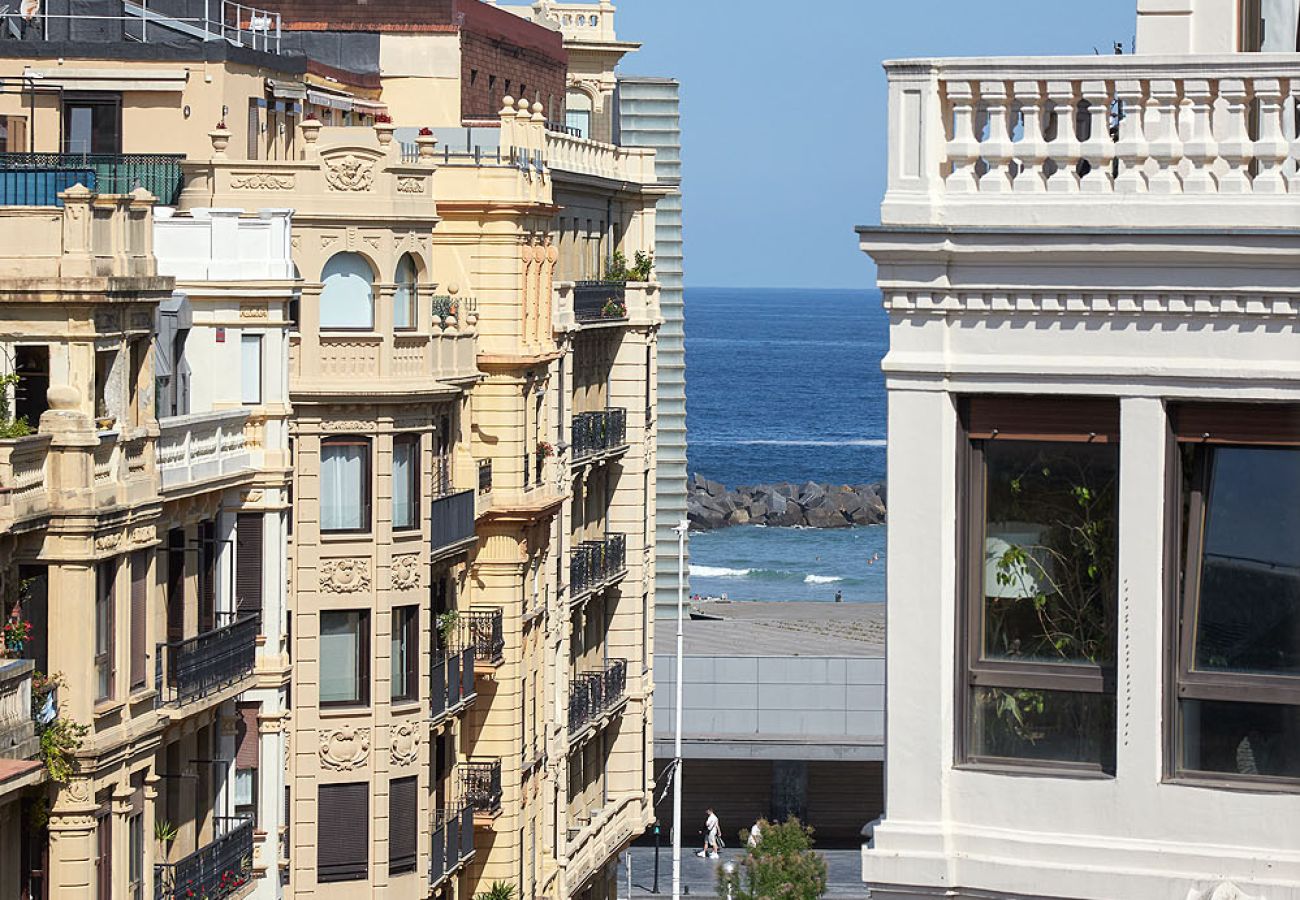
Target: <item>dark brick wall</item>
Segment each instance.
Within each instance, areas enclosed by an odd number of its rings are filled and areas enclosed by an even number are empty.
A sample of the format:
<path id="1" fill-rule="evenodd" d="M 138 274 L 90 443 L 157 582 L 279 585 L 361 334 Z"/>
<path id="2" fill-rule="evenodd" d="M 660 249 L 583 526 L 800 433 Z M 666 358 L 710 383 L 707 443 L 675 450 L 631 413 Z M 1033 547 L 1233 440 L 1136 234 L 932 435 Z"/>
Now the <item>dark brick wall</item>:
<path id="1" fill-rule="evenodd" d="M 547 118 L 557 122 L 563 119 L 563 107 L 567 66 L 537 52 L 513 45 L 496 37 L 473 30 L 468 25 L 462 32 L 462 115 L 466 118 L 495 117 L 501 108 L 503 98 L 508 95 L 517 99 L 523 98 L 545 104 Z"/>

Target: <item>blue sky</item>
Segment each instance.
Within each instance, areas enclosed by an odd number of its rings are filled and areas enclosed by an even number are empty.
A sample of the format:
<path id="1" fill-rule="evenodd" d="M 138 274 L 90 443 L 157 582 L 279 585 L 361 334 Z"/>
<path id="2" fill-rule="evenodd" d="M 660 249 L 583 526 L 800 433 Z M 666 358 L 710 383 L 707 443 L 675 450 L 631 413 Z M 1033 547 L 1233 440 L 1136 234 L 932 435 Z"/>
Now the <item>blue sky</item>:
<path id="1" fill-rule="evenodd" d="M 617 0 L 619 38 L 645 42 L 641 51 L 626 58 L 622 68 L 629 73 L 677 77 L 683 87 L 687 283 L 693 286 L 873 287 L 874 267 L 856 247 L 854 225 L 876 223 L 884 181 L 886 146 L 886 80 L 880 64 L 883 59 L 914 57 L 1108 53 L 1115 40 L 1130 48 L 1134 32 L 1136 0 L 1095 0 L 1081 5 L 1052 0 L 826 0 L 776 3 L 769 0 Z"/>

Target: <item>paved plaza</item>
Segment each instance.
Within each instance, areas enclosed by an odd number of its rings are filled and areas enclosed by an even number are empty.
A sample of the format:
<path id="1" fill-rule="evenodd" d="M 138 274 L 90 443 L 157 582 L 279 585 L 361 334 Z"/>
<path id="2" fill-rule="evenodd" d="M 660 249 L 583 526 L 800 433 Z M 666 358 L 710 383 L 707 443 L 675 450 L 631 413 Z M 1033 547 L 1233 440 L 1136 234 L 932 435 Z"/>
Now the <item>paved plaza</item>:
<path id="1" fill-rule="evenodd" d="M 659 894 L 653 893 L 655 851 L 653 847 L 635 846 L 630 849 L 632 869 L 632 891 L 629 898 L 671 898 L 672 868 L 671 847 L 665 846 L 660 850 Z M 828 887 L 825 897 L 835 900 L 866 899 L 866 890 L 861 878 L 861 851 L 856 849 L 820 851 L 828 863 Z M 716 898 L 716 870 L 729 859 L 738 859 L 744 855 L 742 850 L 726 849 L 718 860 L 701 859 L 694 856 L 695 847 L 683 851 L 683 897 Z M 629 900 L 628 879 L 625 867 L 626 854 L 619 868 L 619 900 Z"/>

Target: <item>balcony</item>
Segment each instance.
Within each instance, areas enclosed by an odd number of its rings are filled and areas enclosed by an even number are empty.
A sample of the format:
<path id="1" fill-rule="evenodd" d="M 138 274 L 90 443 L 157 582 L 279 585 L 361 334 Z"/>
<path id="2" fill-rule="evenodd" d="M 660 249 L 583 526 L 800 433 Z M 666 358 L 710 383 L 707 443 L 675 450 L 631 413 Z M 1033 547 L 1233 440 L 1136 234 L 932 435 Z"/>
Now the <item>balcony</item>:
<path id="1" fill-rule="evenodd" d="M 1294 142 L 1296 99 L 1289 86 L 1300 76 L 1300 62 L 1294 54 L 1249 54 L 1210 56 L 1117 56 L 896 61 L 888 63 L 890 122 L 888 185 L 881 216 L 884 226 L 1091 228 L 1293 228 L 1295 194 L 1300 192 L 1300 143 Z"/>
<path id="2" fill-rule="evenodd" d="M 436 498 L 431 505 L 431 552 L 435 559 L 465 548 L 476 540 L 475 526 L 476 498 L 473 489 Z"/>
<path id="3" fill-rule="evenodd" d="M 476 649 L 472 642 L 460 649 L 435 650 L 430 682 L 430 713 L 432 722 L 436 725 L 459 713 L 476 699 L 475 672 Z"/>
<path id="4" fill-rule="evenodd" d="M 45 435 L 34 435 L 21 438 L 0 440 L 0 531 L 16 523 L 42 515 L 49 509 L 49 495 L 47 485 L 47 461 L 49 457 L 50 436 Z"/>
<path id="5" fill-rule="evenodd" d="M 637 185 L 653 185 L 657 182 L 656 167 L 656 154 L 653 149 L 639 148 L 626 148 L 561 132 L 545 130 L 543 157 L 547 166 L 556 173 L 588 176 Z"/>
<path id="6" fill-rule="evenodd" d="M 602 411 L 581 413 L 572 419 L 572 464 L 577 464 L 604 459 L 627 450 L 626 428 L 627 410 L 622 408 L 613 408 Z"/>
<path id="7" fill-rule="evenodd" d="M 157 444 L 156 457 L 163 493 L 170 493 L 208 487 L 217 482 L 233 483 L 253 474 L 252 461 L 245 444 L 245 427 L 250 413 L 245 408 L 180 416 L 159 420 L 160 433 Z"/>
<path id="8" fill-rule="evenodd" d="M 33 661 L 22 659 L 0 660 L 0 760 L 28 760 L 34 758 L 40 749 L 32 716 L 32 684 L 34 665 Z M 6 778 L 5 769 L 0 766 L 0 783 Z"/>
<path id="9" fill-rule="evenodd" d="M 460 765 L 462 790 L 465 801 L 473 812 L 476 824 L 484 820 L 492 820 L 502 812 L 502 763 L 499 759 L 487 761 L 471 761 Z"/>
<path id="10" fill-rule="evenodd" d="M 627 672 L 627 660 L 615 659 L 607 662 L 600 671 L 575 674 L 571 682 L 568 721 L 571 742 L 580 739 L 589 729 L 594 730 L 604 718 L 618 709 L 626 698 Z"/>
<path id="11" fill-rule="evenodd" d="M 500 665 L 504 660 L 503 612 L 500 608 L 491 610 L 472 610 L 467 614 L 469 639 L 474 648 L 476 662 L 494 668 Z"/>
<path id="12" fill-rule="evenodd" d="M 159 705 L 182 706 L 227 690 L 238 685 L 253 674 L 256 658 L 256 638 L 260 630 L 260 616 L 253 615 L 189 639 L 158 645 L 155 679 Z"/>
<path id="13" fill-rule="evenodd" d="M 441 320 L 460 324 L 434 325 L 427 331 L 380 332 L 369 330 L 319 332 L 304 325 L 301 332 L 292 336 L 290 343 L 290 368 L 291 390 L 297 393 L 327 396 L 373 394 L 378 391 L 437 393 L 454 391 L 444 382 L 472 378 L 476 373 L 476 329 L 466 321 L 466 313 L 461 313 L 458 318 Z"/>
<path id="14" fill-rule="evenodd" d="M 627 320 L 626 286 L 623 282 L 581 281 L 573 284 L 573 312 L 575 320 L 580 324 L 584 324 Z"/>
<path id="15" fill-rule="evenodd" d="M 584 542 L 572 551 L 569 576 L 570 603 L 576 603 L 619 581 L 626 573 L 626 535 L 612 534 L 601 540 Z"/>
<path id="16" fill-rule="evenodd" d="M 218 835 L 211 843 L 175 863 L 155 865 L 155 900 L 188 900 L 192 898 L 207 898 L 213 900 L 230 896 L 239 891 L 253 879 L 252 865 L 254 824 L 251 818 L 219 818 L 214 818 L 214 828 Z"/>
<path id="17" fill-rule="evenodd" d="M 431 836 L 430 869 L 430 888 L 437 888 L 469 862 L 475 853 L 473 811 L 469 806 L 436 811 Z"/>
<path id="18" fill-rule="evenodd" d="M 79 183 L 89 190 L 102 194 L 128 194 L 141 187 L 157 198 L 160 205 L 173 206 L 178 199 L 182 184 L 182 155 L 153 154 L 0 153 L 0 206 L 61 206 L 58 194 Z"/>

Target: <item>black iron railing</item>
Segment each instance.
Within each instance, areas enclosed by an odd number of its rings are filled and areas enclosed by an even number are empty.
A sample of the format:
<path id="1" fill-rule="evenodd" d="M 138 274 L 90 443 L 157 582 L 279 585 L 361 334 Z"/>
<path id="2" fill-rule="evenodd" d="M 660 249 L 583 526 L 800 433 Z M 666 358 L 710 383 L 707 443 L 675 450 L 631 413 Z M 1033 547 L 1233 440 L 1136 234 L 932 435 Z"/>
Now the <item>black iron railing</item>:
<path id="1" fill-rule="evenodd" d="M 435 554 L 472 539 L 475 535 L 475 493 L 471 490 L 447 495 L 433 500 L 431 507 L 431 550 Z"/>
<path id="2" fill-rule="evenodd" d="M 501 811 L 502 788 L 502 764 L 499 759 L 488 761 L 472 761 L 461 765 L 461 775 L 464 800 L 475 813 L 495 814 Z"/>
<path id="3" fill-rule="evenodd" d="M 612 534 L 602 540 L 584 542 L 573 550 L 570 562 L 570 599 L 575 599 L 610 582 L 624 574 L 626 570 L 626 536 L 621 534 Z"/>
<path id="4" fill-rule="evenodd" d="M 89 189 L 101 194 L 126 194 L 141 186 L 155 196 L 161 205 L 175 205 L 183 186 L 181 164 L 185 157 L 179 154 L 47 153 L 0 153 L 0 205 L 20 205 L 44 197 L 48 201 L 33 205 L 57 205 L 57 193 L 79 182 Z M 70 173 L 74 180 L 66 185 L 64 173 Z"/>
<path id="5" fill-rule="evenodd" d="M 569 730 L 572 735 L 580 732 L 589 724 L 616 707 L 626 697 L 627 671 L 627 662 L 621 658 L 608 661 L 600 671 L 579 673 L 573 676 L 570 690 L 569 713 Z"/>
<path id="6" fill-rule="evenodd" d="M 155 673 L 155 685 L 159 704 L 183 704 L 195 701 L 239 682 L 253 673 L 256 661 L 256 638 L 260 630 L 260 615 L 251 615 L 193 638 L 158 645 Z"/>
<path id="7" fill-rule="evenodd" d="M 471 610 L 467 615 L 469 638 L 475 648 L 476 660 L 497 664 L 503 660 L 504 641 L 503 632 L 503 612 L 500 608 L 491 610 Z"/>
<path id="8" fill-rule="evenodd" d="M 572 461 L 576 463 L 597 455 L 625 447 L 627 412 L 625 408 L 611 408 L 601 411 L 581 413 L 574 417 L 572 423 Z"/>
<path id="9" fill-rule="evenodd" d="M 619 282 L 591 281 L 580 281 L 575 284 L 573 294 L 574 316 L 579 323 L 623 319 L 627 317 L 626 284 Z"/>
<path id="10" fill-rule="evenodd" d="M 155 900 L 187 900 L 191 898 L 209 898 L 215 900 L 229 896 L 242 889 L 252 878 L 252 863 L 254 823 L 251 817 L 227 818 L 214 818 L 214 827 L 219 835 L 210 843 L 173 864 L 160 864 L 155 866 Z"/>
<path id="11" fill-rule="evenodd" d="M 435 812 L 431 841 L 430 866 L 430 884 L 435 888 L 467 862 L 474 855 L 473 810 L 464 804 Z"/>
<path id="12" fill-rule="evenodd" d="M 483 460 L 478 463 L 478 489 L 480 494 L 490 493 L 493 488 L 493 469 L 491 460 Z"/>
<path id="13" fill-rule="evenodd" d="M 462 642 L 457 637 L 451 649 L 435 648 L 430 680 L 430 713 L 433 720 L 437 721 L 462 704 L 467 703 L 476 697 L 476 687 L 474 673 L 476 649 L 472 642 Z"/>

